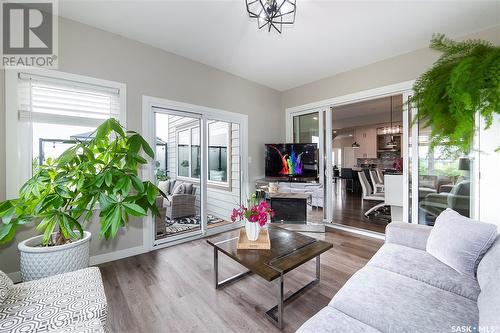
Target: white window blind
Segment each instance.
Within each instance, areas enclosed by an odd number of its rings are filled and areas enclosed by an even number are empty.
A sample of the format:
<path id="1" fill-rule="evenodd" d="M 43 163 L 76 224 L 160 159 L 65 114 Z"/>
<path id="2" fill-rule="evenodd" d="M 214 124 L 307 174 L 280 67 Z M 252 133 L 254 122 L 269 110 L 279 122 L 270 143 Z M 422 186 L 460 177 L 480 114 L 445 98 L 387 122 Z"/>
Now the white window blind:
<path id="1" fill-rule="evenodd" d="M 112 117 L 120 120 L 120 93 L 119 89 L 72 81 L 28 74 L 20 73 L 18 84 L 18 97 L 19 119 L 40 122 L 60 123 L 80 125 L 82 124 L 96 126 L 106 119 Z"/>

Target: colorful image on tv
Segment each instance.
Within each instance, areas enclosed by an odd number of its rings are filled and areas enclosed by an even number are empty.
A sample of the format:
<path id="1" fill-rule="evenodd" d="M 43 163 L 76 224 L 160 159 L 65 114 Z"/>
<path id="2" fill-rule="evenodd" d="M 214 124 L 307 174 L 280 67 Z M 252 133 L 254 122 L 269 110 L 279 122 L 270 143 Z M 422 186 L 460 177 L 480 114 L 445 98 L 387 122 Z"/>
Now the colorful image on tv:
<path id="1" fill-rule="evenodd" d="M 317 163 L 316 158 L 317 144 L 266 144 L 266 177 L 317 177 Z"/>

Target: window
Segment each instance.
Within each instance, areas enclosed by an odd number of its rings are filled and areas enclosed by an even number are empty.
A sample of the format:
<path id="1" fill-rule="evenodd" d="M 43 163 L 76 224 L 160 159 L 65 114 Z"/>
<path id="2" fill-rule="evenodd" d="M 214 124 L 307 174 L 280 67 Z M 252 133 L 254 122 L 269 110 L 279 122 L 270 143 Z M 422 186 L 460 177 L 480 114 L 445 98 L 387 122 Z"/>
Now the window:
<path id="1" fill-rule="evenodd" d="M 199 127 L 195 127 L 191 129 L 191 150 L 190 148 L 191 154 L 191 177 L 194 178 L 199 179 L 201 174 L 201 159 L 200 132 Z"/>
<path id="2" fill-rule="evenodd" d="M 230 142 L 231 124 L 226 122 L 216 121 L 208 121 L 208 182 L 214 185 L 229 186 L 228 178 L 230 171 Z M 196 125 L 181 128 L 177 130 L 177 150 L 178 154 L 177 169 L 177 176 L 194 180 L 199 180 L 201 175 L 201 156 L 200 133 L 199 123 L 197 121 Z"/>
<path id="3" fill-rule="evenodd" d="M 208 123 L 208 137 L 209 141 L 208 154 L 208 180 L 214 182 L 228 183 L 228 165 L 230 164 L 228 151 L 230 139 L 230 123 L 216 121 Z"/>
<path id="4" fill-rule="evenodd" d="M 156 136 L 154 140 L 155 144 L 155 166 L 154 170 L 157 181 L 163 181 L 169 179 L 170 175 L 169 164 L 169 157 L 168 159 L 169 151 L 168 147 L 169 139 L 169 119 L 168 115 L 156 112 L 154 113 L 155 121 L 155 132 Z"/>
<path id="5" fill-rule="evenodd" d="M 188 127 L 177 131 L 177 150 L 178 154 L 177 161 L 177 176 L 186 178 L 199 179 L 201 174 L 201 154 L 199 125 Z"/>
<path id="6" fill-rule="evenodd" d="M 53 71 L 43 70 L 32 71 L 28 70 L 21 70 L 10 73 L 7 79 L 7 93 L 8 105 L 16 107 L 18 112 L 10 113 L 7 117 L 8 158 L 18 162 L 19 170 L 11 171 L 14 175 L 8 188 L 9 194 L 14 193 L 18 190 L 20 185 L 32 175 L 33 169 L 51 159 L 56 158 L 76 140 L 86 140 L 90 138 L 96 127 L 106 119 L 113 117 L 119 120 L 125 127 L 125 88 L 123 84 Z M 16 151 L 22 152 L 16 155 Z"/>
<path id="7" fill-rule="evenodd" d="M 319 143 L 319 112 L 310 113 L 299 115 L 293 117 L 293 141 L 296 143 Z"/>

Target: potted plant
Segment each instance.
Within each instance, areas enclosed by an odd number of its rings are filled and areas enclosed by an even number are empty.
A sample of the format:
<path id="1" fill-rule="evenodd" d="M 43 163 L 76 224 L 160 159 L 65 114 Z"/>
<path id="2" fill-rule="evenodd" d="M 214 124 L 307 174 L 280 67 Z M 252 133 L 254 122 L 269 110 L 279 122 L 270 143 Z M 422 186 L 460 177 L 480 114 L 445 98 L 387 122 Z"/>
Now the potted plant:
<path id="1" fill-rule="evenodd" d="M 269 204 L 265 200 L 259 201 L 255 194 L 248 200 L 248 207 L 240 205 L 238 209 L 234 208 L 231 215 L 231 219 L 233 222 L 240 221 L 244 219 L 246 220 L 245 225 L 245 230 L 247 238 L 251 241 L 255 241 L 258 239 L 261 227 L 264 227 L 268 221 L 269 215 L 274 216 L 275 212 L 271 208 Z"/>
<path id="2" fill-rule="evenodd" d="M 430 139 L 430 147 L 442 146 L 459 149 L 466 154 L 470 152 L 476 128 L 475 119 L 478 112 L 485 120 L 487 130 L 493 122 L 493 114 L 500 114 L 500 48 L 484 41 L 478 40 L 469 40 L 458 42 L 449 39 L 442 35 L 434 35 L 431 41 L 430 48 L 443 53 L 434 65 L 417 79 L 413 87 L 414 93 L 412 100 L 418 108 L 417 120 L 424 126 L 430 126 L 431 130 Z"/>
<path id="3" fill-rule="evenodd" d="M 154 214 L 159 213 L 154 201 L 159 191 L 157 187 L 149 181 L 144 182 L 137 176 L 141 166 L 147 163 L 146 159 L 140 155 L 142 151 L 152 158 L 155 154 L 147 142 L 137 133 L 124 130 L 116 119 L 107 119 L 85 140 L 77 141 L 56 159 L 49 159 L 35 170 L 33 175 L 20 189 L 18 198 L 0 202 L 0 244 L 11 242 L 19 226 L 31 223 L 36 224 L 36 231 L 42 234 L 19 243 L 21 273 L 23 280 L 30 280 L 78 269 L 88 266 L 90 233 L 83 230 L 85 225 L 92 217 L 95 210 L 99 209 L 100 236 L 107 239 L 116 237 L 119 229 L 127 224 L 130 216 L 143 217 L 150 211 Z"/>

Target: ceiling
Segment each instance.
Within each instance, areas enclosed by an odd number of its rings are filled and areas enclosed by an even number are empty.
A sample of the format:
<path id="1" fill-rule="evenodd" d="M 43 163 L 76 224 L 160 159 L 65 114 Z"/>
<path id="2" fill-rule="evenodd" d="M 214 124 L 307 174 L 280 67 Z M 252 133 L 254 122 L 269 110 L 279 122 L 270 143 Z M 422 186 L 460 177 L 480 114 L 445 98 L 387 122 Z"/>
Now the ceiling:
<path id="1" fill-rule="evenodd" d="M 59 14 L 64 17 L 106 30 L 174 53 L 273 88 L 282 91 L 313 81 L 427 46 L 433 33 L 440 32 L 453 37 L 459 36 L 500 24 L 500 1 L 357 1 L 297 0 L 296 24 L 284 27 L 282 35 L 257 29 L 257 23 L 248 17 L 244 0 L 205 1 L 159 1 L 61 0 L 59 4 Z"/>
<path id="2" fill-rule="evenodd" d="M 353 133 L 353 128 L 363 126 L 389 123 L 391 119 L 391 96 L 375 99 L 333 107 L 332 128 L 339 139 Z M 307 130 L 313 128 L 317 128 L 319 119 L 318 113 L 300 115 L 300 127 Z M 393 122 L 398 123 L 402 122 L 402 95 L 394 95 L 392 98 Z"/>
<path id="3" fill-rule="evenodd" d="M 378 124 L 389 123 L 391 119 L 391 97 L 386 97 L 334 107 L 334 109 L 332 121 L 334 130 L 351 129 L 354 127 Z M 392 97 L 392 120 L 395 122 L 402 122 L 402 95 L 396 95 Z"/>
<path id="4" fill-rule="evenodd" d="M 391 101 L 391 97 L 385 97 L 376 99 L 339 106 L 334 108 L 334 112 L 333 121 L 338 120 L 350 118 L 357 118 L 365 116 L 374 116 L 381 117 L 380 122 L 390 119 Z M 393 110 L 400 109 L 402 102 L 401 95 L 393 97 Z"/>

